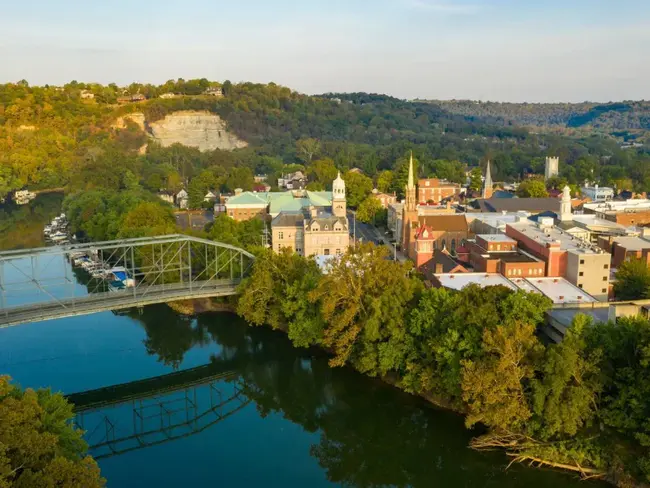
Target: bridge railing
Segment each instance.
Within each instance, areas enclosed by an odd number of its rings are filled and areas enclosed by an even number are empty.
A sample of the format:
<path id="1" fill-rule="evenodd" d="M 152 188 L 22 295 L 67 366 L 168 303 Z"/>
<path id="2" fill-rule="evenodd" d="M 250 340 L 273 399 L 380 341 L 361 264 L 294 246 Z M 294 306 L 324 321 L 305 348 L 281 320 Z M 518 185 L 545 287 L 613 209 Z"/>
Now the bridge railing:
<path id="1" fill-rule="evenodd" d="M 39 320 L 74 314 L 78 312 L 89 313 L 89 308 L 109 309 L 112 303 L 116 308 L 163 301 L 165 296 L 200 296 L 227 286 L 233 287 L 241 281 L 251 267 L 254 256 L 246 251 L 226 244 L 183 235 L 163 236 L 0 252 L 0 326 L 16 322 L 9 320 L 10 316 L 21 317 L 28 322 L 29 312 Z M 82 267 L 73 267 L 82 260 L 86 263 Z"/>

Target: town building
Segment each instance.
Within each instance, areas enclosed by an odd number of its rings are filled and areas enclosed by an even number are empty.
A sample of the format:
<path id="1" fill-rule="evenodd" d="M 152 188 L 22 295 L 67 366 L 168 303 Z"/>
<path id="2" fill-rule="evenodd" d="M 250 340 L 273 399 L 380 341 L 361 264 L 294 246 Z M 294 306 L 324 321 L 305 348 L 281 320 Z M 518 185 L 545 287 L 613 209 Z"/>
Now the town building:
<path id="1" fill-rule="evenodd" d="M 177 206 L 181 209 L 187 209 L 189 205 L 189 197 L 187 192 L 185 189 L 181 189 L 176 195 L 175 198 L 175 202 Z"/>
<path id="2" fill-rule="evenodd" d="M 87 90 L 83 89 L 85 90 L 81 90 L 80 95 L 81 98 L 84 99 L 94 99 L 95 97 L 95 96 L 91 91 Z"/>
<path id="3" fill-rule="evenodd" d="M 158 192 L 158 197 L 163 201 L 172 205 L 174 205 L 175 201 L 174 195 L 172 192 L 166 191 L 162 191 Z"/>
<path id="4" fill-rule="evenodd" d="M 643 260 L 650 266 L 650 240 L 642 237 L 621 237 L 601 236 L 598 240 L 598 245 L 605 251 L 611 254 L 612 258 L 612 268 L 618 268 L 624 262 L 633 258 Z"/>
<path id="5" fill-rule="evenodd" d="M 600 187 L 596 185 L 592 187 L 588 186 L 581 188 L 582 195 L 588 198 L 593 202 L 605 202 L 614 199 L 614 190 L 609 187 Z"/>
<path id="6" fill-rule="evenodd" d="M 296 172 L 287 174 L 283 174 L 282 177 L 278 178 L 278 187 L 282 189 L 304 189 L 307 184 L 307 179 L 302 171 L 296 171 Z"/>
<path id="7" fill-rule="evenodd" d="M 529 254 L 518 249 L 517 241 L 503 234 L 488 234 L 486 235 L 477 235 L 474 241 L 469 243 L 470 255 L 470 262 L 475 272 L 499 273 L 509 278 L 520 277 L 545 277 L 545 263 Z"/>
<path id="8" fill-rule="evenodd" d="M 141 102 L 146 100 L 146 97 L 142 94 L 139 93 L 135 94 L 122 96 L 117 98 L 117 102 L 121 104 L 132 103 L 136 103 Z"/>
<path id="9" fill-rule="evenodd" d="M 422 204 L 438 204 L 442 201 L 451 198 L 457 197 L 461 192 L 461 186 L 458 184 L 449 182 L 435 178 L 418 179 L 418 202 Z"/>
<path id="10" fill-rule="evenodd" d="M 382 208 L 387 209 L 390 204 L 395 204 L 397 201 L 397 197 L 395 193 L 391 194 L 380 192 L 375 188 L 372 193 L 372 196 L 380 202 Z"/>
<path id="11" fill-rule="evenodd" d="M 230 197 L 225 203 L 227 215 L 237 221 L 243 221 L 255 218 L 260 218 L 267 221 L 269 202 L 268 193 L 244 192 L 239 188 L 235 190 L 235 195 Z"/>
<path id="12" fill-rule="evenodd" d="M 610 268 L 611 255 L 589 243 L 569 235 L 554 226 L 554 220 L 550 218 L 542 218 L 537 224 L 527 219 L 506 226 L 506 235 L 516 240 L 520 249 L 545 262 L 546 266 L 546 276 L 555 277 L 563 277 L 599 300 L 606 300 L 609 292 Z"/>
<path id="13" fill-rule="evenodd" d="M 204 95 L 213 96 L 218 98 L 223 97 L 223 92 L 221 87 L 208 87 L 203 93 Z"/>
<path id="14" fill-rule="evenodd" d="M 169 93 L 164 93 L 159 96 L 159 98 L 164 99 L 172 99 L 177 98 L 181 95 L 178 95 L 174 93 L 168 92 Z"/>
<path id="15" fill-rule="evenodd" d="M 545 180 L 558 176 L 559 172 L 559 157 L 546 157 L 545 162 Z"/>
<path id="16" fill-rule="evenodd" d="M 401 243 L 402 241 L 401 237 L 402 227 L 402 217 L 404 204 L 396 202 L 395 203 L 389 204 L 387 208 L 387 228 L 392 234 L 397 243 Z"/>
<path id="17" fill-rule="evenodd" d="M 583 204 L 583 211 L 587 214 L 594 214 L 599 218 L 620 224 L 626 227 L 633 226 L 642 226 L 650 224 L 650 200 L 644 199 L 630 199 L 623 201 L 614 201 L 587 203 Z"/>
<path id="18" fill-rule="evenodd" d="M 437 286 L 460 291 L 467 286 L 474 284 L 484 288 L 490 286 L 503 286 L 515 291 L 521 290 L 530 293 L 540 294 L 546 296 L 556 305 L 596 303 L 597 299 L 561 277 L 519 278 L 509 279 L 498 273 L 442 273 L 434 275 L 433 284 Z"/>
<path id="19" fill-rule="evenodd" d="M 479 212 L 483 212 L 487 213 L 492 212 L 505 213 L 514 212 L 528 212 L 532 214 L 536 214 L 549 211 L 559 215 L 561 210 L 561 200 L 557 198 L 492 198 L 486 199 L 477 199 L 474 203 L 475 210 Z"/>
<path id="20" fill-rule="evenodd" d="M 295 210 L 295 209 L 281 211 L 271 221 L 273 249 L 278 252 L 284 248 L 288 248 L 304 256 L 318 256 L 339 255 L 345 252 L 349 245 L 349 224 L 346 214 L 346 206 L 345 183 L 339 173 L 333 184 L 330 203 L 329 207 L 317 207 L 312 205 Z"/>

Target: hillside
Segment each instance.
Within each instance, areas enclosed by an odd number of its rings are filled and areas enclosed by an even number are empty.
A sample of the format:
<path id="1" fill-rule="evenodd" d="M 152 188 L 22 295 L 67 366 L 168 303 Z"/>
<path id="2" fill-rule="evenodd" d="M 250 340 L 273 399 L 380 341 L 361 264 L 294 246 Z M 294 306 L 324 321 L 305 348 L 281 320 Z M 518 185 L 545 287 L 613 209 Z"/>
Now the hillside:
<path id="1" fill-rule="evenodd" d="M 426 101 L 452 114 L 461 115 L 484 123 L 503 126 L 515 125 L 519 126 L 572 129 L 592 129 L 629 140 L 645 135 L 650 129 L 650 101 L 628 101 L 615 103 L 599 104 L 586 102 L 573 104 L 567 103 L 550 103 L 546 104 L 486 102 L 466 100 L 453 100 L 449 101 L 432 100 Z"/>
<path id="2" fill-rule="evenodd" d="M 573 137 L 530 130 L 499 118 L 487 104 L 481 116 L 463 112 L 459 106 L 399 100 L 390 96 L 360 93 L 307 96 L 275 84 L 213 82 L 203 80 L 171 81 L 159 86 L 133 84 L 127 87 L 72 82 L 64 86 L 30 86 L 25 82 L 0 85 L 0 199 L 13 190 L 26 187 L 32 189 L 64 186 L 70 191 L 97 188 L 124 189 L 140 187 L 173 191 L 202 176 L 202 188 L 211 185 L 227 191 L 236 187 L 253 188 L 253 174 L 269 174 L 271 184 L 280 173 L 298 167 L 306 169 L 316 187 L 326 186 L 331 169 L 323 172 L 323 166 L 344 171 L 357 166 L 373 180 L 384 170 L 396 170 L 395 178 L 389 187 L 400 193 L 405 170 L 404 159 L 411 149 L 418 161 L 420 176 L 436 176 L 463 182 L 466 168 L 484 164 L 490 158 L 495 180 L 514 179 L 542 171 L 544 156 L 557 155 L 561 160 L 561 174 L 574 184 L 590 179 L 606 184 L 628 177 L 640 188 L 650 188 L 650 165 L 645 149 L 621 150 L 619 141 L 607 136 L 595 137 L 592 128 Z M 586 128 L 609 116 L 593 107 L 587 112 L 574 110 L 565 113 L 545 106 L 546 118 L 557 124 L 579 123 Z M 203 94 L 207 87 L 222 88 L 223 98 Z M 589 111 L 599 115 L 588 121 L 576 119 Z M 144 99 L 130 104 L 123 100 L 138 96 Z M 536 117 L 521 120 L 532 126 Z"/>

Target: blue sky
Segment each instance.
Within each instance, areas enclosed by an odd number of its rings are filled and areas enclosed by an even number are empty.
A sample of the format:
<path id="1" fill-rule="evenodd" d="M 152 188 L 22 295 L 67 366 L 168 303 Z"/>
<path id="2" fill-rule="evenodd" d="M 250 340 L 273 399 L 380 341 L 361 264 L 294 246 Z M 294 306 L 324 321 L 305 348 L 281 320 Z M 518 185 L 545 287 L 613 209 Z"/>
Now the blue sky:
<path id="1" fill-rule="evenodd" d="M 267 82 L 271 80 L 309 94 L 333 91 L 361 91 L 385 93 L 402 98 L 461 98 L 510 101 L 604 101 L 628 99 L 650 99 L 650 1 L 646 0 L 292 0 L 95 0 L 36 0 L 17 2 L 2 1 L 0 40 L 0 82 L 26 79 L 33 84 L 60 84 L 70 80 L 127 83 L 134 81 L 160 83 L 168 79 L 204 77 L 219 80 Z"/>

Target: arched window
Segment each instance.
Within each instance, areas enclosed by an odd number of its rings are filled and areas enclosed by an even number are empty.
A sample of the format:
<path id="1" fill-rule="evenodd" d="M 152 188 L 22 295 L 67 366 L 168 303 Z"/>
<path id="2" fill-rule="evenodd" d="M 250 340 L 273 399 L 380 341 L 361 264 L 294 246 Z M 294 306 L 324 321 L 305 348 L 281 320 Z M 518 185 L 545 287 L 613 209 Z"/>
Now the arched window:
<path id="1" fill-rule="evenodd" d="M 451 253 L 454 254 L 455 254 L 456 250 L 456 241 L 457 240 L 453 239 L 451 241 Z"/>

